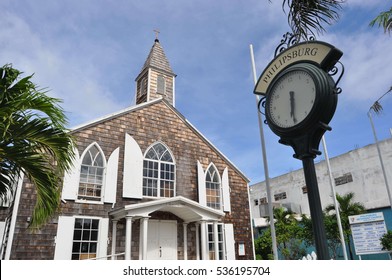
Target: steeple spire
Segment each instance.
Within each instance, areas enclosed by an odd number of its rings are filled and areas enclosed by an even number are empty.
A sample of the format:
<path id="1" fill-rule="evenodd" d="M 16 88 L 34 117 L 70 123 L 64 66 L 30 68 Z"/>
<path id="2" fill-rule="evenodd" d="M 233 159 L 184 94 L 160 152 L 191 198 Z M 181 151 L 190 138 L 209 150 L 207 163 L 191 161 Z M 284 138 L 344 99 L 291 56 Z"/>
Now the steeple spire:
<path id="1" fill-rule="evenodd" d="M 136 97 L 136 104 L 138 104 L 162 97 L 169 101 L 174 107 L 175 101 L 175 95 L 174 88 L 176 73 L 175 75 L 166 56 L 158 38 L 159 30 L 154 30 L 155 34 L 155 38 L 154 43 L 146 60 L 140 73 L 136 79 L 137 84 Z"/>

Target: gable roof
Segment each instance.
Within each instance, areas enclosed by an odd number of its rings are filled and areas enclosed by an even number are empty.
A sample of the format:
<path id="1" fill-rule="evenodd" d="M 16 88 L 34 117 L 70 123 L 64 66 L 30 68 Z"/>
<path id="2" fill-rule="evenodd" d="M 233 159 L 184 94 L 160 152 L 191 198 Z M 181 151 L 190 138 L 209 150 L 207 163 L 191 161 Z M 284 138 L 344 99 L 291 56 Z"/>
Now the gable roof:
<path id="1" fill-rule="evenodd" d="M 140 110 L 146 107 L 151 106 L 160 102 L 166 105 L 178 118 L 182 120 L 182 122 L 205 142 L 209 147 L 222 157 L 223 160 L 235 170 L 236 170 L 243 179 L 249 183 L 250 181 L 239 168 L 238 168 L 211 142 L 193 125 L 174 107 L 166 100 L 162 97 L 157 99 L 126 108 L 122 110 L 106 116 L 96 119 L 84 124 L 72 128 L 70 132 L 77 132 L 83 129 L 87 128 L 105 121 L 107 121 L 126 114 Z"/>
<path id="2" fill-rule="evenodd" d="M 126 205 L 122 208 L 110 211 L 108 216 L 112 216 L 115 219 L 120 219 L 129 216 L 137 218 L 140 217 L 148 217 L 152 212 L 159 211 L 169 212 L 181 218 L 184 222 L 188 223 L 203 220 L 214 221 L 218 221 L 225 215 L 224 212 L 216 210 L 206 206 L 203 206 L 197 202 L 181 196 L 177 196 L 169 198 L 163 198 L 159 200 L 155 200 L 133 204 Z"/>

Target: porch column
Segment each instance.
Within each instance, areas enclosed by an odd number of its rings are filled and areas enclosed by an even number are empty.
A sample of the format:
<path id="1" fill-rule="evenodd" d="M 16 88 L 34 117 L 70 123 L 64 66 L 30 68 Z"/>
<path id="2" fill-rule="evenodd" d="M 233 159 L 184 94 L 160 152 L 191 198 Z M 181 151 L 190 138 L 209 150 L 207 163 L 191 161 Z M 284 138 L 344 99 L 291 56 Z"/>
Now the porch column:
<path id="1" fill-rule="evenodd" d="M 201 228 L 200 232 L 201 236 L 201 256 L 202 260 L 208 260 L 207 247 L 207 226 L 206 221 L 201 221 L 200 224 L 200 228 Z"/>
<path id="2" fill-rule="evenodd" d="M 132 217 L 130 216 L 126 216 L 126 229 L 125 246 L 125 260 L 130 260 L 131 258 L 131 249 L 132 231 Z"/>
<path id="3" fill-rule="evenodd" d="M 117 220 L 113 220 L 112 223 L 112 236 L 111 253 L 112 256 L 111 259 L 114 260 L 118 257 L 115 256 L 116 252 L 116 243 L 117 227 Z"/>
<path id="4" fill-rule="evenodd" d="M 218 225 L 217 221 L 214 221 L 213 224 L 213 229 L 214 245 L 214 250 L 215 260 L 219 260 L 219 246 L 218 229 Z"/>
<path id="5" fill-rule="evenodd" d="M 196 231 L 196 260 L 200 260 L 200 249 L 199 232 L 200 227 L 199 223 L 195 223 Z"/>
<path id="6" fill-rule="evenodd" d="M 141 231 L 141 242 L 142 250 L 141 248 L 142 254 L 141 259 L 144 260 L 148 259 L 147 258 L 147 254 L 148 238 L 148 224 L 149 218 L 147 217 L 145 217 L 141 219 L 141 226 L 142 224 Z"/>
<path id="7" fill-rule="evenodd" d="M 184 260 L 187 260 L 188 259 L 187 250 L 187 229 L 188 223 L 183 223 L 183 239 L 184 244 L 183 248 L 184 252 Z"/>

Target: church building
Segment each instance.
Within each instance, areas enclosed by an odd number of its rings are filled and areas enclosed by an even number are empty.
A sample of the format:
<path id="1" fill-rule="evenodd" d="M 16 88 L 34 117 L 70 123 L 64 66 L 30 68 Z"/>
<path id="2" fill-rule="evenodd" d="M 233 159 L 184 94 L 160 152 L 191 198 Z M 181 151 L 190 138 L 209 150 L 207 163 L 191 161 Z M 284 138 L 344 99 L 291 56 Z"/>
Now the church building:
<path id="1" fill-rule="evenodd" d="M 50 260 L 116 259 L 123 260 L 254 260 L 254 252 L 247 177 L 182 115 L 175 107 L 175 83 L 176 77 L 158 39 L 156 39 L 136 81 L 136 105 L 74 128 L 70 133 L 76 138 L 77 148 L 73 168 L 65 175 L 62 184 L 61 203 L 58 214 L 39 230 L 31 231 L 29 225 L 36 198 L 35 187 L 26 179 L 19 180 L 13 204 L 0 206 L 1 259 Z"/>

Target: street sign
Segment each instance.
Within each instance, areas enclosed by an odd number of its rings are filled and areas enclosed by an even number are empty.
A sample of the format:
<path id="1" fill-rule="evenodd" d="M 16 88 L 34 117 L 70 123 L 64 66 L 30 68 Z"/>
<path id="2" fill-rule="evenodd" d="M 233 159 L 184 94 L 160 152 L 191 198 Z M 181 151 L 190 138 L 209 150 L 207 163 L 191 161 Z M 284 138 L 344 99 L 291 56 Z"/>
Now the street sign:
<path id="1" fill-rule="evenodd" d="M 351 228 L 354 245 L 356 254 L 359 255 L 371 254 L 388 253 L 384 249 L 383 251 L 380 239 L 383 235 L 387 233 L 384 217 L 382 212 L 376 212 L 378 213 L 373 213 L 351 216 L 349 216 L 349 221 Z"/>

